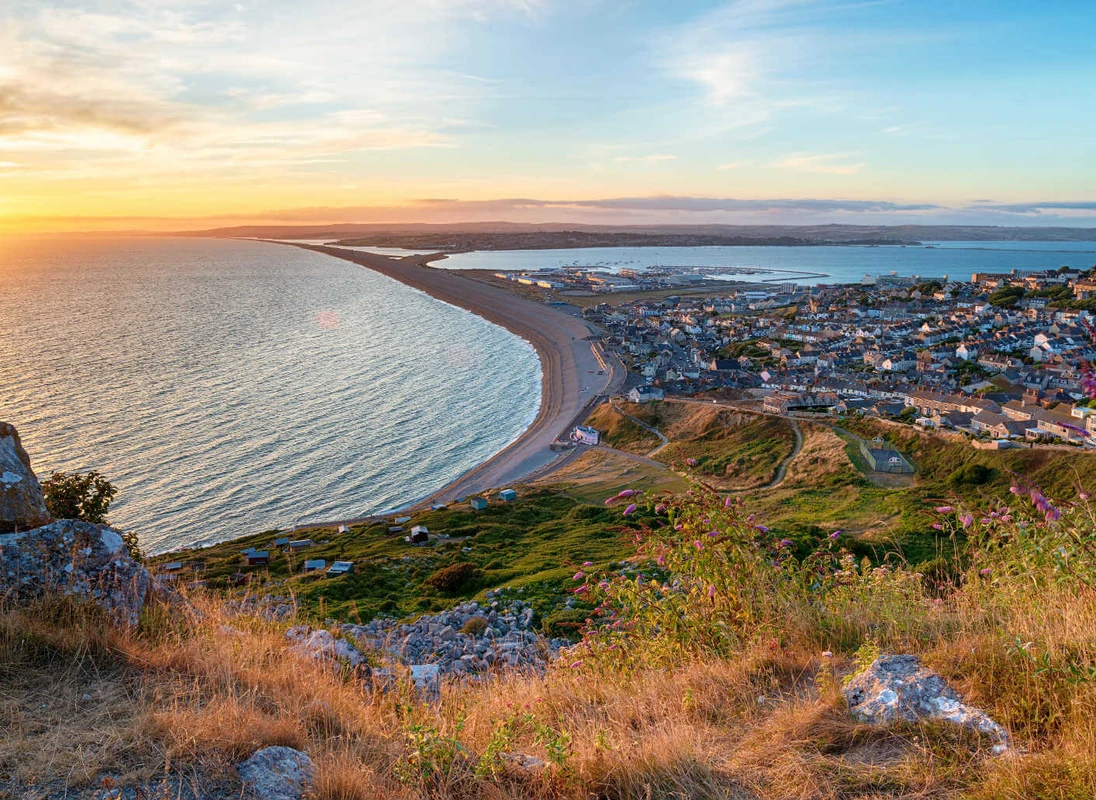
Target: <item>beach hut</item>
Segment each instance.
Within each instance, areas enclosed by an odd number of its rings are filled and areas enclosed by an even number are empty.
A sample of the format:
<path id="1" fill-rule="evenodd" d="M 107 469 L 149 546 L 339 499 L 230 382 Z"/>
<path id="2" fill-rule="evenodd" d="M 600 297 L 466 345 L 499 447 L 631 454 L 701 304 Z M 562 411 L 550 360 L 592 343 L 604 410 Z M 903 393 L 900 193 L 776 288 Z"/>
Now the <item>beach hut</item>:
<path id="1" fill-rule="evenodd" d="M 326 573 L 327 577 L 337 577 L 353 573 L 353 562 L 345 561 L 335 561 Z"/>
<path id="2" fill-rule="evenodd" d="M 272 546 L 276 548 L 280 548 L 288 546 L 291 540 L 287 537 L 280 537 L 275 539 Z"/>
<path id="3" fill-rule="evenodd" d="M 305 561 L 303 571 L 307 572 L 319 570 L 324 570 L 326 566 L 326 561 L 323 559 L 311 559 Z"/>
<path id="4" fill-rule="evenodd" d="M 499 498 L 506 502 L 513 502 L 517 498 L 516 492 L 512 489 L 505 489 L 499 492 Z"/>
<path id="5" fill-rule="evenodd" d="M 421 525 L 416 525 L 411 530 L 409 536 L 405 537 L 408 542 L 413 543 L 425 543 L 429 538 L 429 532 L 427 526 Z"/>
<path id="6" fill-rule="evenodd" d="M 291 552 L 295 552 L 312 547 L 315 543 L 310 539 L 293 540 L 289 544 L 289 548 Z"/>
<path id="7" fill-rule="evenodd" d="M 348 526 L 344 525 L 339 525 L 336 531 L 340 534 L 345 534 L 349 532 Z"/>
<path id="8" fill-rule="evenodd" d="M 411 521 L 412 517 L 410 516 L 399 516 L 392 521 L 397 525 L 402 525 L 406 523 Z"/>
<path id="9" fill-rule="evenodd" d="M 476 511 L 485 510 L 488 506 L 488 500 L 484 497 L 473 497 L 470 502 L 471 508 Z"/>
<path id="10" fill-rule="evenodd" d="M 247 554 L 247 564 L 250 566 L 267 565 L 269 562 L 269 551 L 255 551 L 253 550 Z"/>

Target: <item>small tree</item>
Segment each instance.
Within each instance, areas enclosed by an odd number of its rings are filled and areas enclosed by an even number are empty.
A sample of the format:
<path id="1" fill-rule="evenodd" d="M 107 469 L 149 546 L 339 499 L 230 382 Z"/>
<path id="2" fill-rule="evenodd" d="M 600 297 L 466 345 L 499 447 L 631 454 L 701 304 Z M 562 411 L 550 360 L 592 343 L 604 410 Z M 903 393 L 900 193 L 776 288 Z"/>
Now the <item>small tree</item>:
<path id="1" fill-rule="evenodd" d="M 73 473 L 55 472 L 41 484 L 48 510 L 53 517 L 63 519 L 74 519 L 96 524 L 107 524 L 106 516 L 110 505 L 117 491 L 113 485 L 96 471 L 85 473 Z"/>
<path id="2" fill-rule="evenodd" d="M 95 524 L 107 524 L 107 512 L 118 490 L 113 484 L 96 471 L 85 473 L 73 473 L 55 472 L 41 484 L 47 508 L 51 516 L 60 519 L 73 519 Z M 124 543 L 131 557 L 139 560 L 142 556 L 135 533 L 119 531 Z"/>

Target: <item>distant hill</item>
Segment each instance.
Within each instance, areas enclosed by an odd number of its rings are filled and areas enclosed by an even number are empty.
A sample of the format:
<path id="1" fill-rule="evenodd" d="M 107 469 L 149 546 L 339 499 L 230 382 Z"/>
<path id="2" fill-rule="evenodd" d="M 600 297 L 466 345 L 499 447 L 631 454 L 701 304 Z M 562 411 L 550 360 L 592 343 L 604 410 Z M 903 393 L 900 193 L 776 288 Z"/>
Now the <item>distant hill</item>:
<path id="1" fill-rule="evenodd" d="M 654 225 L 632 226 L 588 225 L 568 223 L 520 223 L 501 221 L 486 221 L 471 223 L 342 224 L 322 225 L 254 225 L 176 232 L 170 235 L 212 237 L 336 239 L 346 241 L 362 239 L 366 245 L 383 246 L 381 241 L 409 241 L 413 238 L 426 242 L 453 241 L 454 235 L 493 234 L 525 235 L 531 244 L 538 234 L 569 234 L 595 243 L 600 235 L 618 237 L 621 242 L 641 241 L 645 244 L 695 243 L 726 244 L 885 244 L 931 241 L 1096 241 L 1096 228 L 909 225 L 842 225 L 838 224 L 807 226 L 768 225 Z M 572 244 L 567 246 L 606 246 L 597 244 Z M 624 237 L 650 237 L 646 239 L 629 240 Z"/>

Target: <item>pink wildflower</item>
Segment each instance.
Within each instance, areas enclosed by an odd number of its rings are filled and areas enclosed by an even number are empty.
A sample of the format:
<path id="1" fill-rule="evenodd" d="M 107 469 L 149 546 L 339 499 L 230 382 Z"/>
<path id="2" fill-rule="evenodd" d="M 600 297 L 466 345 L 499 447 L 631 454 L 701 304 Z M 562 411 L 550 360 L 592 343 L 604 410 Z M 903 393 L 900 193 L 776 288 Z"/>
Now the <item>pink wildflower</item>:
<path id="1" fill-rule="evenodd" d="M 697 550 L 702 550 L 703 548 L 703 544 L 701 540 L 697 540 L 693 542 L 694 546 Z"/>
<path id="2" fill-rule="evenodd" d="M 973 523 L 974 519 L 971 514 L 965 514 L 961 516 L 960 515 L 959 519 L 964 529 L 968 528 Z"/>
<path id="3" fill-rule="evenodd" d="M 932 524 L 932 528 L 936 530 L 943 530 L 943 526 L 942 524 L 937 522 Z"/>
<path id="4" fill-rule="evenodd" d="M 946 506 L 942 506 L 936 507 L 935 512 L 942 514 L 951 514 L 955 509 L 951 506 Z"/>
<path id="5" fill-rule="evenodd" d="M 578 581 L 583 580 L 585 576 L 584 572 L 578 570 L 573 577 L 573 581 Z"/>
<path id="6" fill-rule="evenodd" d="M 632 489 L 626 489 L 619 492 L 617 496 L 619 498 L 629 498 L 635 495 L 636 491 Z"/>
<path id="7" fill-rule="evenodd" d="M 980 575 L 984 577 L 988 576 L 992 574 L 992 568 L 984 568 L 979 571 Z"/>
<path id="8" fill-rule="evenodd" d="M 734 502 L 732 497 L 729 496 L 725 498 L 724 505 L 725 509 L 729 509 L 733 506 Z"/>
<path id="9" fill-rule="evenodd" d="M 587 593 L 589 587 L 587 585 L 583 585 L 573 590 L 573 594 L 579 594 L 579 595 Z"/>
<path id="10" fill-rule="evenodd" d="M 636 504 L 632 503 L 624 510 L 623 515 L 626 516 L 631 514 L 635 512 L 637 508 Z"/>
<path id="11" fill-rule="evenodd" d="M 715 596 L 716 590 L 715 586 L 713 585 L 709 585 L 708 592 L 708 596 L 709 598 L 713 598 Z"/>

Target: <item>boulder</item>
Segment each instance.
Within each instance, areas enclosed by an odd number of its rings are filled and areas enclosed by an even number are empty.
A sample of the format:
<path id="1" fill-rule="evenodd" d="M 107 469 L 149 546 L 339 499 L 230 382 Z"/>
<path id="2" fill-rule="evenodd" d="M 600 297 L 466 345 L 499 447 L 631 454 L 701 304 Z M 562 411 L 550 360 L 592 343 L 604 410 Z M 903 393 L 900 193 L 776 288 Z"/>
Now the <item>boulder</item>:
<path id="1" fill-rule="evenodd" d="M 302 800 L 311 789 L 315 773 L 315 767 L 308 755 L 300 751 L 285 746 L 271 746 L 258 751 L 236 767 L 244 787 L 247 796 L 259 800 Z"/>
<path id="2" fill-rule="evenodd" d="M 0 534 L 27 530 L 39 527 L 49 522 L 51 518 L 46 507 L 41 487 L 31 467 L 29 457 L 23 448 L 17 430 L 8 423 L 0 422 Z"/>
<path id="3" fill-rule="evenodd" d="M 899 721 L 916 722 L 923 719 L 940 720 L 976 730 L 994 741 L 993 752 L 999 754 L 1008 750 L 1009 738 L 1007 731 L 980 709 L 967 705 L 940 675 L 924 667 L 915 655 L 885 655 L 876 659 L 867 670 L 855 676 L 843 691 L 852 716 L 862 722 L 881 725 Z"/>
<path id="4" fill-rule="evenodd" d="M 338 667 L 347 666 L 369 672 L 366 658 L 359 650 L 343 639 L 334 637 L 330 631 L 323 629 L 314 629 L 304 625 L 291 627 L 286 633 L 286 638 L 295 643 L 287 649 L 293 652 L 320 661 L 328 662 Z"/>
<path id="5" fill-rule="evenodd" d="M 131 557 L 120 534 L 109 527 L 75 520 L 61 520 L 27 531 L 0 535 L 0 581 L 12 599 L 26 600 L 54 594 L 83 598 L 95 603 L 120 621 L 135 625 L 152 588 L 151 576 L 145 568 Z"/>

